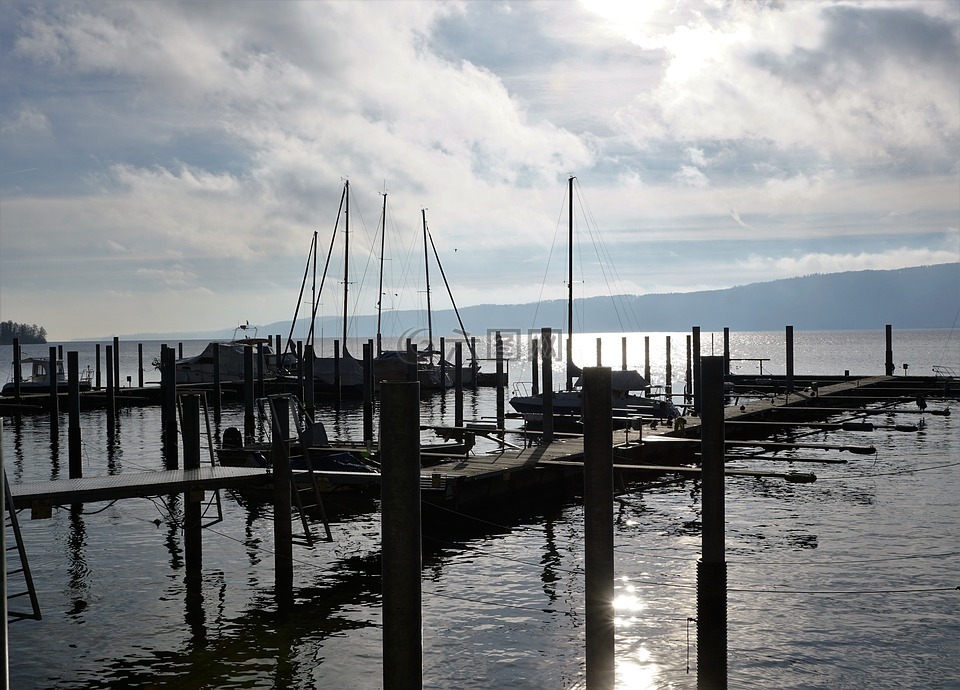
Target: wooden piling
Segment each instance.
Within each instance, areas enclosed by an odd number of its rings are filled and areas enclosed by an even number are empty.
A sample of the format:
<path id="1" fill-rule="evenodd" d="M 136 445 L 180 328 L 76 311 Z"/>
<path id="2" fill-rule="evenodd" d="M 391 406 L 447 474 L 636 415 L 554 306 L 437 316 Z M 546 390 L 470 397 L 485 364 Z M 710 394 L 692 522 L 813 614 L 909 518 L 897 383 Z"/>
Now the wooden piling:
<path id="1" fill-rule="evenodd" d="M 144 386 L 144 378 L 143 355 L 143 344 L 138 342 L 138 387 L 143 388 Z"/>
<path id="2" fill-rule="evenodd" d="M 894 376 L 895 368 L 893 355 L 892 336 L 892 325 L 888 323 L 885 327 L 885 376 Z"/>
<path id="3" fill-rule="evenodd" d="M 504 373 L 504 359 L 503 342 L 500 331 L 496 331 L 495 336 L 496 360 L 496 417 L 498 429 L 503 429 L 505 420 L 505 398 Z"/>
<path id="4" fill-rule="evenodd" d="M 724 455 L 725 449 L 723 395 L 723 358 L 711 356 L 701 359 L 702 398 L 701 403 L 702 553 L 697 570 L 697 620 L 698 636 L 697 655 L 698 661 L 697 680 L 699 689 L 725 689 L 727 685 L 727 640 L 726 573 L 724 538 Z"/>
<path id="5" fill-rule="evenodd" d="M 699 326 L 692 327 L 692 366 L 693 384 L 692 388 L 693 396 L 693 408 L 695 414 L 699 414 L 701 406 L 701 382 L 700 378 L 701 370 L 701 353 L 700 330 Z M 690 370 L 690 358 L 688 355 L 688 373 Z"/>
<path id="6" fill-rule="evenodd" d="M 476 337 L 471 335 L 470 342 L 471 361 L 473 365 L 476 365 Z M 474 390 L 478 388 L 479 384 L 479 376 L 475 366 L 474 371 L 474 375 L 472 378 L 472 387 Z"/>
<path id="7" fill-rule="evenodd" d="M 107 344 L 106 349 L 107 374 L 106 387 L 106 402 L 107 434 L 109 438 L 115 433 L 116 415 L 116 409 L 115 405 L 116 399 L 116 393 L 114 379 L 114 371 L 112 355 L 113 351 L 113 347 Z"/>
<path id="8" fill-rule="evenodd" d="M 162 345 L 161 350 L 161 382 L 163 451 L 166 469 L 176 469 L 178 464 L 178 435 L 175 349 Z"/>
<path id="9" fill-rule="evenodd" d="M 261 398 L 265 397 L 265 369 L 266 371 L 264 345 L 263 343 L 257 343 L 256 348 L 256 356 L 257 360 L 256 373 L 256 397 Z"/>
<path id="10" fill-rule="evenodd" d="M 243 347 L 244 355 L 244 385 L 243 389 L 244 405 L 244 438 L 248 441 L 252 441 L 255 434 L 254 399 L 255 395 L 254 384 L 253 349 L 249 346 Z"/>
<path id="11" fill-rule="evenodd" d="M 334 363 L 333 400 L 335 409 L 339 410 L 341 401 L 341 390 L 340 351 L 340 340 L 335 340 L 333 344 L 334 346 Z"/>
<path id="12" fill-rule="evenodd" d="M 539 346 L 540 340 L 534 337 L 531 342 L 530 357 L 532 370 L 531 391 L 531 395 L 535 396 L 540 394 L 540 384 L 539 379 L 540 375 L 539 368 L 540 348 Z"/>
<path id="13" fill-rule="evenodd" d="M 786 392 L 791 393 L 794 389 L 794 352 L 793 329 L 792 325 L 785 326 L 785 344 Z"/>
<path id="14" fill-rule="evenodd" d="M 274 530 L 275 566 L 275 594 L 280 610 L 287 610 L 293 603 L 293 572 L 291 471 L 289 461 L 289 449 L 287 441 L 289 434 L 289 405 L 282 399 L 271 397 L 270 401 L 272 426 L 271 433 L 271 451 L 273 475 Z"/>
<path id="15" fill-rule="evenodd" d="M 644 336 L 644 378 L 649 384 L 651 379 L 650 360 L 650 336 Z"/>
<path id="16" fill-rule="evenodd" d="M 184 548 L 187 579 L 199 579 L 202 571 L 202 529 L 201 525 L 203 489 L 191 488 L 184 492 Z M 201 456 L 200 397 L 195 394 L 180 396 L 182 415 L 183 469 L 188 470 L 199 469 Z"/>
<path id="17" fill-rule="evenodd" d="M 372 448 L 373 438 L 373 391 L 374 387 L 373 374 L 373 340 L 369 340 L 362 346 L 363 396 L 362 410 L 363 418 L 363 442 L 368 449 Z"/>
<path id="18" fill-rule="evenodd" d="M 627 339 L 624 335 L 621 340 L 621 369 L 625 371 L 627 370 Z"/>
<path id="19" fill-rule="evenodd" d="M 95 343 L 95 383 L 94 387 L 97 391 L 101 390 L 101 347 L 100 343 Z"/>
<path id="20" fill-rule="evenodd" d="M 729 327 L 723 327 L 723 350 L 724 366 L 723 368 L 724 376 L 728 376 L 730 373 L 730 331 Z"/>
<path id="21" fill-rule="evenodd" d="M 49 410 L 50 430 L 52 439 L 58 433 L 59 425 L 59 387 L 58 373 L 59 369 L 57 356 L 58 352 L 56 346 L 50 346 L 49 351 L 48 376 L 49 382 Z"/>
<path id="22" fill-rule="evenodd" d="M 215 418 L 219 419 L 221 413 L 222 395 L 222 384 L 221 355 L 219 343 L 213 349 L 213 406 Z"/>
<path id="23" fill-rule="evenodd" d="M 440 384 L 442 389 L 445 388 L 447 379 L 447 373 L 446 368 L 447 364 L 446 359 L 445 340 L 444 336 L 439 338 L 440 362 Z"/>
<path id="24" fill-rule="evenodd" d="M 315 380 L 314 376 L 315 358 L 313 344 L 308 342 L 303 349 L 304 383 L 304 404 L 308 415 L 312 419 L 316 413 L 315 396 Z"/>
<path id="25" fill-rule="evenodd" d="M 583 369 L 584 467 L 584 505 L 585 527 L 584 537 L 586 672 L 586 687 L 590 690 L 613 690 L 615 677 L 614 578 L 613 478 L 611 370 L 607 366 Z"/>
<path id="26" fill-rule="evenodd" d="M 666 338 L 666 351 L 665 374 L 665 390 L 666 398 L 668 401 L 672 400 L 673 389 L 672 382 L 672 353 L 671 336 L 667 335 Z"/>
<path id="27" fill-rule="evenodd" d="M 13 340 L 13 364 L 14 386 L 14 396 L 17 403 L 21 403 L 22 391 L 22 357 L 19 339 L 15 337 Z"/>
<path id="28" fill-rule="evenodd" d="M 69 477 L 73 479 L 82 477 L 82 438 L 80 422 L 80 410 L 79 359 L 77 351 L 69 351 L 67 364 L 68 370 L 68 455 Z"/>
<path id="29" fill-rule="evenodd" d="M 544 443 L 549 443 L 553 441 L 554 430 L 553 417 L 553 404 L 552 337 L 552 328 L 541 328 L 542 379 L 542 430 Z"/>
<path id="30" fill-rule="evenodd" d="M 599 336 L 596 339 L 596 366 L 598 367 L 602 366 L 602 340 Z"/>
<path id="31" fill-rule="evenodd" d="M 419 382 L 382 382 L 380 389 L 381 408 L 380 432 L 382 468 L 381 489 L 381 508 L 383 611 L 383 689 L 388 690 L 405 690 L 422 687 L 421 540 L 419 432 Z"/>
<path id="32" fill-rule="evenodd" d="M 114 402 L 115 410 L 116 412 L 117 397 L 119 396 L 121 384 L 120 379 L 119 352 L 120 354 L 119 341 L 119 337 L 115 336 L 113 338 L 113 356 L 112 360 L 114 388 Z"/>
<path id="33" fill-rule="evenodd" d="M 454 380 L 454 426 L 459 427 L 463 427 L 464 417 L 463 392 L 463 361 L 462 342 L 458 341 L 455 343 L 454 366 L 455 364 Z M 478 374 L 474 369 L 475 378 Z"/>

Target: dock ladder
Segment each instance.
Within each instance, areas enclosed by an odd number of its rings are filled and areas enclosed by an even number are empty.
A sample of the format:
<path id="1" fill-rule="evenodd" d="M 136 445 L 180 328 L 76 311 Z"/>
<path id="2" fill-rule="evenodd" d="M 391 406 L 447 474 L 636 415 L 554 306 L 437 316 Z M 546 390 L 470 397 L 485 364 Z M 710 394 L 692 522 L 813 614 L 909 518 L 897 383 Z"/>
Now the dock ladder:
<path id="1" fill-rule="evenodd" d="M 6 597 L 7 622 L 13 622 L 26 619 L 41 620 L 41 614 L 36 589 L 33 582 L 15 507 L 4 469 L 2 477 L 5 504 L 4 549 L 3 560 Z M 29 612 L 17 610 L 10 607 L 11 602 L 19 600 L 23 597 L 29 597 L 31 610 Z M 26 589 L 11 593 L 9 588 L 12 581 L 21 582 Z M 6 535 L 12 532 L 15 544 L 9 545 Z M 12 554 L 16 559 L 11 559 Z"/>
<path id="2" fill-rule="evenodd" d="M 304 532 L 292 536 L 295 543 L 311 546 L 317 538 L 313 535 L 307 513 L 315 510 L 319 513 L 324 526 L 326 541 L 334 541 L 327 516 L 317 475 L 314 471 L 310 448 L 313 439 L 311 434 L 312 424 L 304 412 L 299 400 L 293 394 L 281 394 L 268 398 L 272 419 L 276 420 L 276 404 L 286 403 L 297 433 L 297 438 L 305 460 L 305 471 L 291 471 L 290 480 L 292 503 L 297 509 Z M 288 447 L 293 439 L 287 439 Z M 277 429 L 272 423 L 270 429 Z M 262 399 L 257 403 L 262 406 Z M 302 481 L 305 476 L 307 481 Z"/>

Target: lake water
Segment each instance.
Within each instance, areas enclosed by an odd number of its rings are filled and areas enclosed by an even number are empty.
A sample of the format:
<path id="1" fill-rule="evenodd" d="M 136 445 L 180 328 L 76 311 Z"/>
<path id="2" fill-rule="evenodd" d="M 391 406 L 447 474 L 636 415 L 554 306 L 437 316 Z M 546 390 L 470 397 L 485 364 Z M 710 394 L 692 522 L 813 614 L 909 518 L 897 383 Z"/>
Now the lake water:
<path id="1" fill-rule="evenodd" d="M 21 621 L 10 626 L 11 688 L 377 688 L 382 682 L 378 513 L 343 510 L 332 526 L 335 542 L 295 548 L 295 608 L 287 617 L 278 614 L 274 597 L 271 510 L 223 495 L 223 521 L 204 531 L 203 580 L 200 600 L 187 597 L 181 532 L 182 504 L 178 499 L 131 500 L 55 510 L 50 520 L 32 520 L 22 511 L 21 522 L 44 617 L 42 621 Z M 846 464 L 801 465 L 759 460 L 738 467 L 814 470 L 818 482 L 791 485 L 775 479 L 728 479 L 726 484 L 729 681 L 730 688 L 960 688 L 960 571 L 960 418 L 927 415 L 921 432 L 818 432 L 803 440 L 876 445 L 876 456 L 849 456 Z M 481 523 L 470 535 L 427 539 L 423 568 L 423 679 L 427 688 L 569 688 L 582 681 L 584 664 L 583 511 L 577 499 L 545 511 L 535 509 L 504 524 Z M 700 552 L 700 484 L 691 480 L 634 487 L 615 501 L 618 688 L 694 688 L 696 680 L 696 561 Z M 130 407 L 119 414 L 119 433 L 109 441 L 102 411 L 82 414 L 85 475 L 163 469 L 158 409 Z M 883 374 L 884 333 L 795 333 L 795 369 L 798 374 Z M 53 443 L 45 415 L 3 422 L 3 458 L 10 483 L 66 476 L 66 420 Z M 928 374 L 936 364 L 960 369 L 960 346 L 948 331 L 893 332 L 897 373 Z M 684 386 L 686 333 L 628 335 L 628 363 L 643 370 L 643 335 L 650 335 L 652 383 L 663 383 L 666 335 L 671 335 L 674 388 Z M 731 357 L 765 359 L 763 372 L 784 373 L 784 333 L 731 333 Z M 599 336 L 605 363 L 620 366 L 621 335 L 579 336 L 574 351 L 579 364 L 594 364 Z M 425 399 L 424 423 L 453 423 L 454 404 L 450 393 Z M 529 381 L 525 336 L 509 337 L 511 381 Z M 358 432 L 356 408 L 320 413 L 334 436 Z M 495 414 L 495 389 L 466 394 L 466 415 L 475 419 Z M 121 381 L 137 379 L 137 343 L 121 342 Z M 722 353 L 722 334 L 703 333 L 701 351 Z M 81 366 L 94 363 L 92 343 L 64 343 L 80 352 Z M 219 429 L 242 421 L 242 409 L 226 409 Z M 159 343 L 143 343 L 147 362 L 159 353 Z M 890 413 L 874 421 L 891 424 L 907 419 Z M 185 354 L 196 354 L 205 343 L 184 343 Z M 739 362 L 741 373 L 753 373 L 756 362 Z M 28 354 L 46 354 L 46 346 L 30 346 Z M 0 361 L 10 362 L 10 348 L 0 348 Z M 146 381 L 159 380 L 147 363 Z"/>

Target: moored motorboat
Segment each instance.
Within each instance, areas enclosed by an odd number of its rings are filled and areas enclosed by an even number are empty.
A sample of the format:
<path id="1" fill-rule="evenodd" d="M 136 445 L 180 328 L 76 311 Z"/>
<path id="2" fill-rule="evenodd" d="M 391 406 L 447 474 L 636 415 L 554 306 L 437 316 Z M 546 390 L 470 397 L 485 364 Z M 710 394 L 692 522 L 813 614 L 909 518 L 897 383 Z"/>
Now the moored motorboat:
<path id="1" fill-rule="evenodd" d="M 50 373 L 52 368 L 49 357 L 29 357 L 20 360 L 21 372 L 21 377 L 19 385 L 21 394 L 36 393 L 46 393 L 50 391 L 51 385 Z M 55 377 L 58 393 L 67 393 L 69 388 L 68 378 L 64 371 L 62 360 L 56 360 L 55 365 Z M 84 392 L 91 389 L 92 370 L 88 367 L 80 372 L 79 379 L 79 391 Z M 0 393 L 4 396 L 12 396 L 16 394 L 16 384 L 12 375 L 10 381 L 4 385 Z"/>

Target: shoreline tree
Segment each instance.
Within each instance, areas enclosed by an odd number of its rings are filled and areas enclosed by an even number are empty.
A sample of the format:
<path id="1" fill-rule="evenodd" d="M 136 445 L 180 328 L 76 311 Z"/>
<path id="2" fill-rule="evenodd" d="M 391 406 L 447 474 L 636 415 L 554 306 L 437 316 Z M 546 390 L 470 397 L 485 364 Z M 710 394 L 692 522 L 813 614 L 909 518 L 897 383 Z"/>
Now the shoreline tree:
<path id="1" fill-rule="evenodd" d="M 17 323 L 12 321 L 0 322 L 0 345 L 9 345 L 13 343 L 14 338 L 18 338 L 21 344 L 43 344 L 47 342 L 46 338 L 47 334 L 46 329 L 35 324 L 31 325 Z"/>

